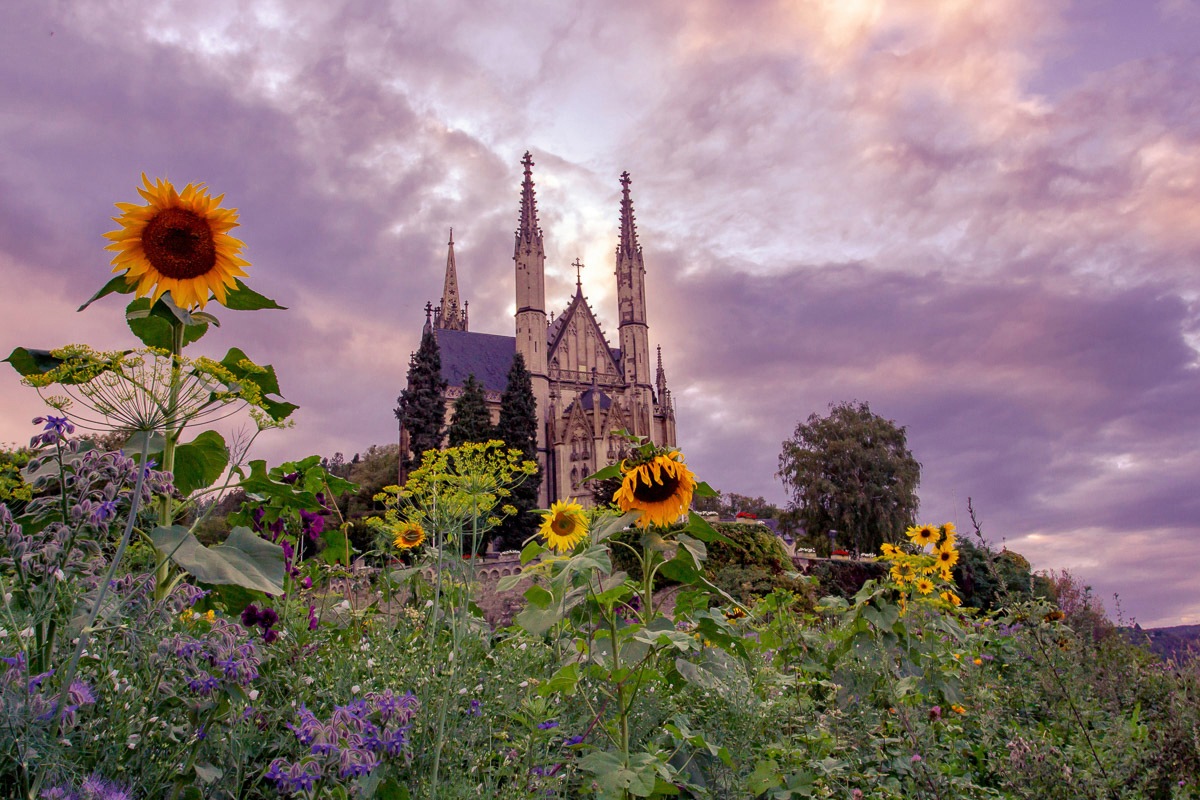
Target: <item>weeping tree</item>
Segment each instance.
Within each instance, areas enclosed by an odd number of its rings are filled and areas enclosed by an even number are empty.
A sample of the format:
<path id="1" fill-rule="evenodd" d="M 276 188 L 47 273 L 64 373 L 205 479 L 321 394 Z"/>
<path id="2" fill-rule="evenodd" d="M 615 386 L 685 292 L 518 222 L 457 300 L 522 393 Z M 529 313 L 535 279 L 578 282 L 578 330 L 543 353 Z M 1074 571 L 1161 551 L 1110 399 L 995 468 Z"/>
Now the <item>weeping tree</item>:
<path id="1" fill-rule="evenodd" d="M 454 404 L 452 418 L 448 431 L 449 446 L 456 447 L 468 442 L 485 442 L 493 438 L 494 432 L 486 402 L 486 397 L 482 384 L 475 378 L 474 374 L 470 374 L 464 384 L 463 392 Z"/>
<path id="2" fill-rule="evenodd" d="M 531 379 L 522 354 L 517 351 L 507 376 L 506 387 L 501 399 L 500 415 L 495 435 L 509 447 L 520 451 L 526 459 L 536 461 L 537 433 L 538 422 L 536 401 L 533 392 Z M 511 502 L 517 509 L 517 514 L 504 518 L 495 535 L 504 549 L 517 549 L 535 530 L 539 519 L 529 511 L 537 507 L 538 492 L 542 481 L 541 470 L 514 488 Z"/>
<path id="3" fill-rule="evenodd" d="M 900 541 L 906 528 L 914 524 L 918 505 L 917 491 L 921 467 L 907 447 L 905 428 L 874 414 L 865 402 L 846 402 L 834 405 L 826 418 L 814 414 L 798 425 L 792 438 L 783 442 L 778 475 L 791 493 L 793 509 L 800 523 L 818 547 L 828 547 L 827 532 L 836 531 L 837 546 L 857 548 L 862 551 L 877 551 L 881 543 Z"/>
<path id="4" fill-rule="evenodd" d="M 421 454 L 430 449 L 439 449 L 442 444 L 445 420 L 445 394 L 448 383 L 442 378 L 440 354 L 436 339 L 430 329 L 423 333 L 419 348 L 411 361 L 407 377 L 407 386 L 398 399 L 398 406 L 393 412 L 409 434 L 411 454 L 405 453 L 400 454 L 410 466 L 420 462 Z"/>

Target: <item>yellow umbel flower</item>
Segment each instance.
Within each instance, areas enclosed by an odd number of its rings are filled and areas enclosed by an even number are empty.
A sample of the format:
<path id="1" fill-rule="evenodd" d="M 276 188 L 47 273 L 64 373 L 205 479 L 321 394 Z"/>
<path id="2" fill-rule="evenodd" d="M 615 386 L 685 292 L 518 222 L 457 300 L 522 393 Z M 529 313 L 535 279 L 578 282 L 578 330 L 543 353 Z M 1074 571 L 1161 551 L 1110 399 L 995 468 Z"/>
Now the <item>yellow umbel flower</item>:
<path id="1" fill-rule="evenodd" d="M 936 543 L 940 535 L 939 529 L 935 526 L 929 525 L 911 526 L 905 533 L 913 543 L 922 547 Z"/>
<path id="2" fill-rule="evenodd" d="M 227 289 L 235 286 L 237 277 L 247 275 L 242 268 L 250 264 L 238 255 L 245 244 L 227 233 L 237 225 L 237 210 L 220 208 L 224 194 L 212 198 L 204 184 L 189 184 L 179 193 L 170 182 L 159 179 L 152 184 L 143 172 L 144 187 L 137 190 L 148 204 L 116 203 L 122 214 L 112 219 L 122 227 L 103 235 L 113 241 L 104 249 L 117 251 L 112 260 L 113 272 L 125 271 L 127 284 L 135 286 L 137 297 L 151 296 L 153 303 L 169 290 L 175 303 L 182 308 L 205 307 L 211 292 L 222 305 L 226 303 Z"/>
<path id="3" fill-rule="evenodd" d="M 418 523 L 406 520 L 399 523 L 395 529 L 393 541 L 395 546 L 400 549 L 412 549 L 421 545 L 425 540 L 426 536 L 424 530 Z"/>
<path id="4" fill-rule="evenodd" d="M 683 462 L 681 454 L 676 450 L 656 455 L 648 461 L 638 464 L 622 463 L 623 481 L 613 498 L 623 512 L 638 510 L 642 512 L 636 524 L 643 528 L 653 525 L 670 526 L 686 513 L 690 506 L 693 494 L 697 484 L 694 475 Z"/>
<path id="5" fill-rule="evenodd" d="M 539 529 L 539 533 L 545 541 L 547 546 L 560 554 L 571 550 L 586 537 L 588 530 L 588 522 L 581 504 L 569 501 L 555 501 L 543 516 L 543 521 Z"/>

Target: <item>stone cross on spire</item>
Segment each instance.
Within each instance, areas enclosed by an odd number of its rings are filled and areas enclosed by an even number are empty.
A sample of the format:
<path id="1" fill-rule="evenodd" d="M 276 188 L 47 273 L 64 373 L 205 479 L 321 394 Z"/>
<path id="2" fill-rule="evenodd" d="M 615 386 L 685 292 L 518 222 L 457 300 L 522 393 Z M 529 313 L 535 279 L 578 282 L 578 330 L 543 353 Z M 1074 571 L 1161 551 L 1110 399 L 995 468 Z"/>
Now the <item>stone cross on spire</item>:
<path id="1" fill-rule="evenodd" d="M 572 264 L 576 268 L 577 278 L 577 289 L 581 290 L 581 275 L 580 271 L 584 266 L 578 256 Z"/>
<path id="2" fill-rule="evenodd" d="M 621 229 L 618 250 L 618 255 L 624 254 L 631 255 L 641 250 L 638 243 L 634 212 L 629 188 L 632 181 L 629 173 L 626 171 L 621 174 L 620 179 L 622 186 L 622 196 L 620 212 Z"/>

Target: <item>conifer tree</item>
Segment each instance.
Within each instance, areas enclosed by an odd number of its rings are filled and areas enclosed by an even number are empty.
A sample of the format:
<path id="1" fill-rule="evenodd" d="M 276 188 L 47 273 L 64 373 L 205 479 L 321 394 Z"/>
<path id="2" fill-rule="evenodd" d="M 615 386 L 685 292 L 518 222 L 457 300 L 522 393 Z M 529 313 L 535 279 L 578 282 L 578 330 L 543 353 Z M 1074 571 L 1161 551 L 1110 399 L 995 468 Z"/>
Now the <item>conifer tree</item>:
<path id="1" fill-rule="evenodd" d="M 410 365 L 407 378 L 407 386 L 398 399 L 399 406 L 393 411 L 408 432 L 410 438 L 411 458 L 406 454 L 410 466 L 418 464 L 425 450 L 441 448 L 444 429 L 446 381 L 441 377 L 441 362 L 437 341 L 430 329 L 423 333 L 419 348 Z"/>
<path id="2" fill-rule="evenodd" d="M 502 398 L 496 436 L 510 448 L 521 451 L 525 458 L 536 461 L 538 419 L 536 402 L 533 392 L 531 379 L 522 354 L 518 352 L 514 356 Z M 514 489 L 511 500 L 518 513 L 503 520 L 495 535 L 504 549 L 518 549 L 523 541 L 533 533 L 538 523 L 537 517 L 529 512 L 537 506 L 538 490 L 542 481 L 541 470 Z"/>
<path id="3" fill-rule="evenodd" d="M 471 373 L 464 384 L 462 395 L 455 401 L 453 415 L 448 431 L 449 446 L 456 447 L 468 442 L 485 442 L 493 438 L 495 433 L 486 404 L 486 397 L 482 384 Z"/>

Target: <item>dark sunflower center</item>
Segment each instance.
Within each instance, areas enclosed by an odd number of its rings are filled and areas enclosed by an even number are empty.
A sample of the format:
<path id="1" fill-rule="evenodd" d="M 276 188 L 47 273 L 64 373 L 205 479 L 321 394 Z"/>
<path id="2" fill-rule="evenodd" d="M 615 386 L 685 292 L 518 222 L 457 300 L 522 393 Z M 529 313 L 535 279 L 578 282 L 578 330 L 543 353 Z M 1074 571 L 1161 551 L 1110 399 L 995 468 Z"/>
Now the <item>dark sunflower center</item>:
<path id="1" fill-rule="evenodd" d="M 147 224 L 142 236 L 142 246 L 147 258 L 152 266 L 165 277 L 179 280 L 193 278 L 206 274 L 216 265 L 216 250 L 212 230 L 207 221 L 193 212 L 178 208 L 170 208 L 156 214 Z"/>
<path id="2" fill-rule="evenodd" d="M 639 481 L 633 491 L 634 498 L 643 503 L 658 503 L 666 500 L 675 494 L 680 485 L 679 477 L 668 474 L 665 470 L 660 473 L 662 480 L 661 484 L 654 482 L 652 478 L 649 483 Z"/>
<path id="3" fill-rule="evenodd" d="M 417 530 L 408 530 L 402 533 L 402 539 L 408 544 L 414 544 L 420 541 L 421 532 Z"/>
<path id="4" fill-rule="evenodd" d="M 572 533 L 574 529 L 574 522 L 568 515 L 560 514 L 555 517 L 551 527 L 559 535 L 568 535 Z"/>

